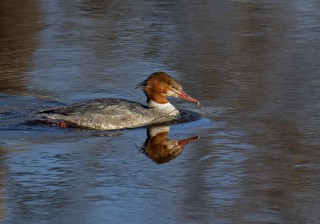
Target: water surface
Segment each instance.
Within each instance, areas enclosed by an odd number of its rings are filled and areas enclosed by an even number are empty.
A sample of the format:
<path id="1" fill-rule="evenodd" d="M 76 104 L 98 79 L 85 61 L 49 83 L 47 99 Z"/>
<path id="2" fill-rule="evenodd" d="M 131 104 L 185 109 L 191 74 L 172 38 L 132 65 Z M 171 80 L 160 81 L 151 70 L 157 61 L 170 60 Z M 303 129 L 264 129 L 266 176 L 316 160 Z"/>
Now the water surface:
<path id="1" fill-rule="evenodd" d="M 0 218 L 5 223 L 317 223 L 319 219 L 320 123 L 319 113 L 320 107 L 320 36 L 320 4 L 317 0 L 284 2 L 274 1 L 121 1 L 66 1 L 30 0 L 16 2 L 0 1 L 0 154 Z M 201 138 L 186 145 L 179 155 L 160 165 L 141 150 L 147 139 L 147 128 L 116 131 L 100 131 L 71 129 L 34 125 L 26 122 L 35 118 L 35 111 L 54 106 L 86 100 L 107 97 L 124 98 L 144 103 L 144 94 L 134 86 L 159 69 L 167 72 L 181 82 L 186 92 L 203 103 L 199 109 L 191 103 L 176 99 L 171 100 L 175 107 L 198 111 L 204 118 L 193 122 L 171 125 L 167 140 L 178 140 L 197 136 Z"/>

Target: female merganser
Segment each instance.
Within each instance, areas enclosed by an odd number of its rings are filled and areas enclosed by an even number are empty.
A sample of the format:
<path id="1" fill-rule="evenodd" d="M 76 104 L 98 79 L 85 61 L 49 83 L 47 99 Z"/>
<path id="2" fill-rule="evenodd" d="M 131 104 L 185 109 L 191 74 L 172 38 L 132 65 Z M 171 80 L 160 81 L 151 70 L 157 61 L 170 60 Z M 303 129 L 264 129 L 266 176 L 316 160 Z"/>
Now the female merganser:
<path id="1" fill-rule="evenodd" d="M 199 102 L 186 94 L 182 89 L 182 86 L 165 72 L 156 72 L 151 75 L 144 81 L 136 86 L 142 88 L 147 98 L 148 107 L 139 103 L 122 99 L 115 99 L 111 98 L 91 100 L 86 102 L 77 103 L 70 105 L 46 110 L 39 112 L 47 118 L 52 119 L 59 120 L 59 126 L 63 127 L 74 126 L 95 129 L 106 130 L 110 130 L 128 128 L 132 128 L 176 120 L 180 113 L 166 98 L 168 96 L 178 97 L 199 104 Z"/>

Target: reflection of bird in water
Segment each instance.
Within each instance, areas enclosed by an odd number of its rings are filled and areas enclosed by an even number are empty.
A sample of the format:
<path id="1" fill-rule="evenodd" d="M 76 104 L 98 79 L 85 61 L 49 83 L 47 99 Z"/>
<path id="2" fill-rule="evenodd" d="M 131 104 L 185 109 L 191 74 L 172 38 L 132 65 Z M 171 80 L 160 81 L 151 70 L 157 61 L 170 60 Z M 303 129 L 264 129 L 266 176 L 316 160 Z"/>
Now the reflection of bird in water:
<path id="1" fill-rule="evenodd" d="M 57 126 L 64 127 L 75 126 L 94 129 L 111 130 L 127 128 L 131 128 L 166 122 L 171 122 L 177 119 L 181 116 L 181 112 L 174 107 L 167 99 L 168 96 L 181 98 L 199 104 L 199 102 L 189 96 L 182 90 L 182 86 L 175 80 L 167 74 L 163 72 L 154 73 L 137 86 L 142 88 L 147 97 L 147 101 L 148 105 L 146 106 L 139 103 L 122 99 L 113 99 L 109 98 L 93 100 L 74 104 L 67 106 L 49 109 L 40 112 L 40 114 L 46 118 L 52 120 L 48 123 L 56 123 Z"/>
<path id="2" fill-rule="evenodd" d="M 189 138 L 178 140 L 174 140 L 166 139 L 169 131 L 169 126 L 161 126 L 159 127 L 152 127 L 147 130 L 148 136 L 143 147 L 139 149 L 155 162 L 159 164 L 167 163 L 181 154 L 185 146 L 189 143 L 200 138 L 196 136 Z"/>

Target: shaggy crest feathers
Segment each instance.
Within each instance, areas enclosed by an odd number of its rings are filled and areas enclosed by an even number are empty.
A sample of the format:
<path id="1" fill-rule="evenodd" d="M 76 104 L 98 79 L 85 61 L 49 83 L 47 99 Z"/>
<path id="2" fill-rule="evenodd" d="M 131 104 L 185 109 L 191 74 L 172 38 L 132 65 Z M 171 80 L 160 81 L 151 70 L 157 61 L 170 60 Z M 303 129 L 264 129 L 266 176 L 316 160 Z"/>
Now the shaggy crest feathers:
<path id="1" fill-rule="evenodd" d="M 147 79 L 136 85 L 136 88 L 141 88 L 144 93 L 145 94 L 147 98 L 147 102 L 149 102 L 150 99 L 147 92 L 146 93 L 146 88 L 150 83 L 152 81 L 155 79 L 160 79 L 165 83 L 169 85 L 174 89 L 178 90 L 182 90 L 182 88 L 180 84 L 178 84 L 178 82 L 167 74 L 167 73 L 160 71 L 161 72 L 156 72 L 150 75 Z"/>

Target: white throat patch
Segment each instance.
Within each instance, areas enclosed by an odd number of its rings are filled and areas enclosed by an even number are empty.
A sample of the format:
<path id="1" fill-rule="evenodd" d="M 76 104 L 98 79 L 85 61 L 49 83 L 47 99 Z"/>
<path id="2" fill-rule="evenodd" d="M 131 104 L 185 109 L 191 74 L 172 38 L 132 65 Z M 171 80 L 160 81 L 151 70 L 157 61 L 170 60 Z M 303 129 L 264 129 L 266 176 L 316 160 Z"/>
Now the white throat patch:
<path id="1" fill-rule="evenodd" d="M 165 113 L 168 113 L 169 115 L 176 116 L 179 114 L 179 111 L 170 103 L 169 102 L 164 104 L 161 104 L 151 100 L 152 101 L 150 101 L 148 106 L 151 108 L 153 108 L 161 110 Z"/>

